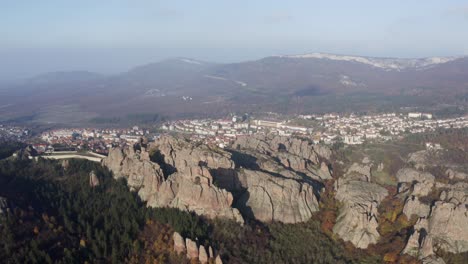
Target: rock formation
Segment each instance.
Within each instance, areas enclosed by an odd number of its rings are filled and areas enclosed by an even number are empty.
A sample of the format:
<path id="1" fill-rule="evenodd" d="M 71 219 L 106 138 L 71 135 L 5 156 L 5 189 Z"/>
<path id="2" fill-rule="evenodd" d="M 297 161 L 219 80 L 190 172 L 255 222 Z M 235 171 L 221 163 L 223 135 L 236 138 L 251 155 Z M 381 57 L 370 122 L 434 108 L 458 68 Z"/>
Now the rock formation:
<path id="1" fill-rule="evenodd" d="M 188 238 L 186 238 L 185 243 L 186 244 L 187 256 L 188 259 L 197 259 L 199 255 L 198 246 L 197 248 L 197 243 Z"/>
<path id="2" fill-rule="evenodd" d="M 199 254 L 198 258 L 200 262 L 200 263 L 204 264 L 208 263 L 209 257 L 207 252 L 204 246 L 200 245 L 199 248 Z"/>
<path id="3" fill-rule="evenodd" d="M 295 138 L 271 135 L 257 135 L 251 136 L 239 137 L 232 145 L 234 149 L 245 150 L 250 150 L 273 157 L 278 160 L 287 168 L 291 169 L 297 172 L 303 173 L 312 178 L 319 180 L 331 179 L 331 175 L 327 167 L 321 165 L 321 158 L 329 160 L 331 157 L 331 150 L 325 147 L 318 145 L 314 145 L 306 140 Z"/>
<path id="4" fill-rule="evenodd" d="M 293 179 L 277 177 L 265 172 L 243 169 L 238 173 L 241 186 L 246 190 L 239 199 L 239 208 L 247 215 L 264 222 L 279 221 L 286 223 L 294 223 L 303 222 L 309 220 L 313 212 L 319 211 L 318 202 L 315 196 L 313 187 L 307 183 L 300 183 L 297 179 Z"/>
<path id="5" fill-rule="evenodd" d="M 306 222 L 318 208 L 318 198 L 320 183 L 288 166 L 274 159 L 263 150 L 261 154 L 248 149 L 244 153 L 230 152 L 202 145 L 197 145 L 182 139 L 165 136 L 152 143 L 146 148 L 138 144 L 132 147 L 116 148 L 111 150 L 108 157 L 103 160 L 103 164 L 113 171 L 115 177 L 125 177 L 128 181 L 128 185 L 139 193 L 140 197 L 153 207 L 171 207 L 193 212 L 212 218 L 221 217 L 243 222 L 240 212 L 233 205 L 234 198 L 232 193 L 236 194 L 237 206 L 245 216 L 267 222 L 276 221 L 288 223 Z M 312 146 L 307 141 L 274 137 L 270 140 L 277 143 L 263 142 L 262 144 L 278 145 L 285 143 L 292 154 L 278 152 L 278 157 L 300 158 L 303 163 L 306 157 L 315 161 L 317 166 L 314 170 L 314 175 L 321 175 L 320 178 L 331 178 L 330 170 L 324 160 L 319 163 L 319 157 Z M 325 148 L 320 148 L 320 152 L 330 155 Z M 242 168 L 242 164 L 251 168 Z M 235 160 L 241 163 L 236 165 Z"/>
<path id="6" fill-rule="evenodd" d="M 90 187 L 94 187 L 99 186 L 100 183 L 98 178 L 95 172 L 96 171 L 91 171 L 89 174 L 89 183 Z"/>
<path id="7" fill-rule="evenodd" d="M 150 160 L 150 154 L 146 148 L 139 146 L 127 147 L 123 149 L 115 148 L 111 150 L 108 157 L 103 160 L 103 164 L 113 171 L 115 177 L 126 177 L 130 187 L 138 191 L 139 196 L 147 202 L 148 206 L 157 207 L 172 207 L 194 212 L 211 218 L 220 217 L 229 218 L 243 223 L 243 219 L 237 209 L 231 207 L 233 200 L 232 194 L 224 190 L 218 188 L 212 184 L 212 177 L 206 165 L 217 166 L 231 166 L 229 159 L 224 159 L 206 151 L 204 155 L 200 153 L 193 154 L 194 151 L 189 152 L 185 149 L 178 151 L 172 148 L 179 142 L 175 138 L 173 142 L 163 138 L 161 144 L 155 146 L 165 158 L 160 165 Z M 161 166 L 168 166 L 164 161 L 177 166 L 175 171 L 165 179 L 165 173 Z"/>
<path id="8" fill-rule="evenodd" d="M 207 251 L 205 246 L 201 245 L 194 241 L 189 238 L 185 238 L 185 242 L 182 236 L 178 232 L 174 232 L 173 236 L 174 246 L 174 250 L 177 254 L 181 254 L 186 253 L 187 259 L 193 260 L 197 260 L 203 264 L 209 263 L 210 260 L 215 263 L 222 263 L 220 256 L 215 257 L 212 249 L 210 245 Z"/>
<path id="9" fill-rule="evenodd" d="M 174 251 L 179 254 L 186 252 L 186 248 L 184 239 L 183 238 L 178 232 L 174 232 L 173 236 L 174 246 Z"/>
<path id="10" fill-rule="evenodd" d="M 339 213 L 333 231 L 336 234 L 345 241 L 349 241 L 359 248 L 367 248 L 369 244 L 375 244 L 381 236 L 377 231 L 378 223 L 378 213 L 377 209 L 380 203 L 388 193 L 386 189 L 376 184 L 362 181 L 351 180 L 340 185 L 337 190 L 335 198 L 344 205 L 339 209 Z"/>
<path id="11" fill-rule="evenodd" d="M 414 215 L 418 216 L 419 217 L 426 217 L 429 215 L 430 211 L 430 206 L 419 201 L 419 199 L 417 196 L 411 195 L 412 196 L 408 197 L 405 203 L 403 210 L 403 212 L 407 217 L 409 219 Z"/>
<path id="12" fill-rule="evenodd" d="M 414 169 L 405 168 L 400 170 L 397 174 L 400 186 L 401 185 L 406 187 L 400 189 L 400 193 L 408 195 L 403 212 L 409 217 L 414 214 L 420 218 L 414 227 L 414 232 L 409 239 L 403 252 L 417 257 L 425 263 L 443 263 L 443 261 L 434 254 L 435 248 L 454 253 L 459 253 L 468 251 L 468 230 L 466 226 L 468 222 L 468 183 L 462 182 L 451 184 L 437 182 L 435 177 L 428 173 L 418 171 Z M 437 190 L 441 193 L 437 200 L 430 205 L 422 203 L 420 199 Z"/>

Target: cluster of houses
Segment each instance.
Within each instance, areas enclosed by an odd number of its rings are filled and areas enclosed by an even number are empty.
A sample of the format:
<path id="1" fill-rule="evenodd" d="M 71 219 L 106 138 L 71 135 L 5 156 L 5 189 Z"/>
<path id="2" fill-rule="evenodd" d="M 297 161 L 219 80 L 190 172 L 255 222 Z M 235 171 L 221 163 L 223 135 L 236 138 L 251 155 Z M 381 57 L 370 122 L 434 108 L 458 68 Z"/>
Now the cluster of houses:
<path id="1" fill-rule="evenodd" d="M 4 139 L 6 140 L 10 139 L 19 140 L 25 137 L 29 136 L 30 132 L 29 129 L 23 127 L 11 126 L 0 125 L 0 139 Z"/>
<path id="2" fill-rule="evenodd" d="M 107 154 L 109 149 L 113 146 L 137 142 L 144 136 L 149 136 L 149 131 L 141 129 L 137 126 L 133 127 L 128 129 L 91 129 L 87 128 L 69 129 L 62 129 L 52 130 L 42 133 L 41 137 L 42 141 L 47 143 L 33 144 L 33 147 L 40 153 L 54 150 L 53 146 L 64 146 L 78 150 L 85 149 L 93 151 L 97 153 Z"/>
<path id="3" fill-rule="evenodd" d="M 341 116 L 336 114 L 314 115 L 299 115 L 298 119 L 315 120 L 308 125 L 301 126 L 293 125 L 287 120 L 263 120 L 259 119 L 249 120 L 242 119 L 235 116 L 230 119 L 215 120 L 211 119 L 191 120 L 179 120 L 166 123 L 160 128 L 165 131 L 190 134 L 192 138 L 202 140 L 206 143 L 214 143 L 224 147 L 237 137 L 258 133 L 274 133 L 279 135 L 288 136 L 298 134 L 304 137 L 308 137 L 315 142 L 322 142 L 328 144 L 339 142 L 346 144 L 361 144 L 368 139 L 389 140 L 407 134 L 429 132 L 441 128 L 457 128 L 468 127 L 468 117 L 462 117 L 447 119 L 433 119 L 432 114 L 415 112 L 406 114 L 387 113 L 372 115 L 353 115 Z"/>

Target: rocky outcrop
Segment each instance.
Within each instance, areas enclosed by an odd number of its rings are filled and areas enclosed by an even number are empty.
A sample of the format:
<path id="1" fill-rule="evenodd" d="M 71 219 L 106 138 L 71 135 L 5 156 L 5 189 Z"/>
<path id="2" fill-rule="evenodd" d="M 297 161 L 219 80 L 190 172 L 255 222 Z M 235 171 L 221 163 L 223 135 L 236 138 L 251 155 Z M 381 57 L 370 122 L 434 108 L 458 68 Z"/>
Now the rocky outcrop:
<path id="1" fill-rule="evenodd" d="M 462 203 L 457 204 L 450 202 L 439 201 L 432 207 L 432 211 L 429 220 L 429 228 L 428 232 L 431 236 L 438 247 L 446 251 L 454 253 L 459 253 L 468 251 L 468 231 L 467 227 L 468 219 L 468 204 Z"/>
<path id="2" fill-rule="evenodd" d="M 314 145 L 307 140 L 296 138 L 271 135 L 256 135 L 252 136 L 239 137 L 233 144 L 232 147 L 239 150 L 251 150 L 261 154 L 267 155 L 273 157 L 286 167 L 295 171 L 303 173 L 312 178 L 319 180 L 330 179 L 331 175 L 329 171 L 325 170 L 325 166 L 321 166 L 321 159 L 325 159 L 329 160 L 331 157 L 331 150 L 325 147 L 318 145 Z"/>
<path id="3" fill-rule="evenodd" d="M 130 187 L 138 191 L 139 195 L 150 207 L 170 207 L 192 212 L 212 218 L 229 218 L 243 223 L 243 219 L 237 207 L 241 210 L 245 216 L 265 222 L 278 221 L 286 223 L 295 223 L 307 221 L 311 218 L 313 212 L 318 211 L 318 196 L 319 190 L 318 183 L 303 174 L 290 169 L 279 163 L 266 154 L 250 152 L 246 154 L 229 152 L 191 143 L 184 140 L 165 136 L 150 145 L 148 149 L 138 145 L 122 149 L 118 148 L 111 150 L 108 157 L 102 163 L 114 172 L 115 177 L 126 177 Z M 325 162 L 321 162 L 317 171 L 324 177 L 330 177 L 330 170 Z M 300 141 L 295 141 L 289 147 L 299 154 L 299 150 L 304 149 L 311 151 L 306 144 L 296 146 Z M 252 165 L 253 169 L 247 169 L 235 164 L 232 156 L 237 154 L 236 159 Z M 236 208 L 233 208 L 234 197 L 232 193 L 236 193 Z M 316 155 L 314 151 L 307 155 Z"/>
<path id="4" fill-rule="evenodd" d="M 220 256 L 218 255 L 215 259 L 215 264 L 223 264 L 223 263 Z"/>
<path id="5" fill-rule="evenodd" d="M 450 179 L 467 180 L 468 180 L 468 174 L 462 172 L 456 171 L 452 169 L 447 169 L 445 173 L 446 173 L 447 177 Z"/>
<path id="6" fill-rule="evenodd" d="M 295 179 L 277 177 L 265 172 L 243 169 L 239 171 L 238 176 L 241 186 L 246 190 L 239 199 L 238 204 L 239 209 L 246 215 L 264 222 L 279 221 L 286 223 L 294 223 L 303 222 L 309 220 L 314 212 L 319 211 L 318 202 L 314 194 L 314 188 L 307 183 L 302 183 Z"/>
<path id="7" fill-rule="evenodd" d="M 184 239 L 183 238 L 178 232 L 174 232 L 173 236 L 174 246 L 174 250 L 177 254 L 181 254 L 184 252 L 186 252 L 186 248 Z"/>
<path id="8" fill-rule="evenodd" d="M 203 264 L 204 264 L 208 263 L 209 257 L 207 252 L 204 246 L 200 245 L 199 248 L 199 254 L 198 258 L 200 263 Z"/>
<path id="9" fill-rule="evenodd" d="M 400 185 L 399 192 L 408 191 L 411 187 L 413 190 L 411 194 L 420 197 L 428 195 L 432 190 L 435 184 L 435 178 L 432 174 L 425 172 L 421 172 L 417 170 L 410 168 L 403 168 L 398 171 L 396 176 Z M 401 188 L 402 185 L 405 188 Z"/>
<path id="10" fill-rule="evenodd" d="M 28 146 L 19 150 L 15 153 L 13 155 L 16 159 L 27 160 L 27 159 L 31 159 L 39 154 L 37 152 L 31 145 L 28 145 Z"/>
<path id="11" fill-rule="evenodd" d="M 206 216 L 210 218 L 216 218 L 216 217 L 232 219 L 239 222 L 243 222 L 242 216 L 237 209 L 231 207 L 233 202 L 233 197 L 231 193 L 225 190 L 219 188 L 213 185 L 211 176 L 207 169 L 197 168 L 193 168 L 189 171 L 193 174 L 174 173 L 158 187 L 158 191 L 154 192 L 148 201 L 148 205 L 154 207 L 171 207 L 194 212 L 197 214 Z"/>
<path id="12" fill-rule="evenodd" d="M 89 174 L 89 186 L 93 188 L 94 187 L 99 186 L 100 182 L 95 172 L 96 171 L 91 171 Z"/>
<path id="13" fill-rule="evenodd" d="M 380 203 L 388 194 L 387 190 L 379 185 L 358 179 L 368 179 L 367 174 L 369 170 L 362 170 L 352 166 L 353 169 L 348 171 L 344 178 L 337 182 L 336 187 L 336 194 L 335 198 L 342 203 L 333 231 L 336 234 L 345 241 L 349 241 L 358 248 L 367 248 L 369 244 L 375 244 L 381 236 L 377 231 L 378 223 L 378 207 Z M 355 169 L 358 169 L 357 174 Z"/>
<path id="14" fill-rule="evenodd" d="M 139 149 L 141 147 L 137 145 L 135 146 L 128 146 L 124 148 L 114 148 L 109 151 L 108 157 L 103 159 L 102 164 L 107 167 L 112 171 L 115 178 L 120 178 L 122 177 L 127 179 L 127 183 L 133 190 L 137 190 L 141 198 L 146 201 L 150 199 L 151 194 L 155 192 L 164 180 L 163 172 L 159 165 L 150 161 L 149 153 L 147 152 L 145 148 Z"/>
<path id="15" fill-rule="evenodd" d="M 218 148 L 210 148 L 205 145 L 195 145 L 182 139 L 168 136 L 163 136 L 150 145 L 149 149 L 153 154 L 157 162 L 164 167 L 169 167 L 165 170 L 171 172 L 178 171 L 176 172 L 184 173 L 195 167 L 202 166 L 211 169 L 217 169 L 221 168 L 228 169 L 232 169 L 235 167 L 234 163 L 231 159 L 231 154 L 228 152 Z"/>
<path id="16" fill-rule="evenodd" d="M 197 243 L 188 238 L 186 238 L 185 243 L 186 244 L 187 256 L 188 259 L 197 259 L 199 255 L 198 246 L 197 248 Z"/>
<path id="17" fill-rule="evenodd" d="M 197 261 L 203 264 L 208 263 L 222 263 L 221 259 L 219 255 L 216 258 L 210 245 L 207 252 L 206 247 L 202 245 L 198 245 L 197 241 L 190 240 L 192 239 L 186 237 L 185 242 L 182 236 L 178 232 L 174 232 L 173 236 L 174 246 L 174 250 L 177 254 L 181 254 L 186 253 L 187 259 Z"/>
<path id="18" fill-rule="evenodd" d="M 435 248 L 454 253 L 459 253 L 468 251 L 468 229 L 465 227 L 468 222 L 468 183 L 462 182 L 451 184 L 437 182 L 433 175 L 412 169 L 402 169 L 397 173 L 397 177 L 400 182 L 408 185 L 402 193 L 408 194 L 403 211 L 407 216 L 416 215 L 420 217 L 414 228 L 414 232 L 409 239 L 403 253 L 409 254 L 419 258 L 425 263 L 441 263 L 442 260 L 435 255 Z M 434 191 L 440 192 L 440 198 L 430 205 L 420 202 L 419 198 L 425 196 Z"/>
<path id="19" fill-rule="evenodd" d="M 230 160 L 215 153 L 202 150 L 197 150 L 191 145 L 186 146 L 190 151 L 180 148 L 180 142 L 175 138 L 173 142 L 164 137 L 161 142 L 157 142 L 153 147 L 160 157 L 159 164 L 150 160 L 150 154 L 147 149 L 139 145 L 123 148 L 115 148 L 110 151 L 108 157 L 103 160 L 103 164 L 111 170 L 116 178 L 125 177 L 130 187 L 137 191 L 142 200 L 147 201 L 148 206 L 157 207 L 172 207 L 194 212 L 212 218 L 219 217 L 232 219 L 240 222 L 244 222 L 238 210 L 231 207 L 233 200 L 232 194 L 213 185 L 212 178 L 207 165 L 229 167 L 233 166 Z M 171 166 L 174 170 L 171 175 L 167 175 L 167 168 L 163 170 L 163 166 Z"/>
<path id="20" fill-rule="evenodd" d="M 414 215 L 418 216 L 419 217 L 426 217 L 429 215 L 430 211 L 430 206 L 419 201 L 419 199 L 417 196 L 411 195 L 412 196 L 408 197 L 405 203 L 403 210 L 403 212 L 407 217 L 409 219 Z"/>

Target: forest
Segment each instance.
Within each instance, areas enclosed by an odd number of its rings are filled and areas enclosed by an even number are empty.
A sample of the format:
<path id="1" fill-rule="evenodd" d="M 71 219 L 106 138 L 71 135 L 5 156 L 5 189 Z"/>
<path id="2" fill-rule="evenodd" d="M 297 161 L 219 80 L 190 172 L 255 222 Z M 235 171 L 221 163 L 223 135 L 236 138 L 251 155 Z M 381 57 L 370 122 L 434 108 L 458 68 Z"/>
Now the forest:
<path id="1" fill-rule="evenodd" d="M 416 263 L 415 259 L 397 256 L 404 243 L 409 224 L 408 219 L 391 216 L 401 210 L 401 204 L 388 203 L 388 210 L 382 208 L 382 222 L 389 221 L 389 226 L 383 225 L 381 231 L 384 235 L 384 241 L 370 250 L 358 250 L 334 236 L 331 231 L 336 215 L 337 206 L 331 194 L 323 193 L 321 204 L 323 210 L 307 222 L 299 224 L 263 223 L 251 220 L 242 225 L 231 221 L 218 219 L 210 220 L 191 213 L 169 208 L 148 208 L 135 192 L 131 192 L 123 179 L 116 180 L 108 170 L 99 164 L 84 160 L 70 160 L 66 163 L 42 159 L 28 160 L 6 158 L 0 161 L 0 198 L 6 199 L 8 205 L 0 216 L 0 258 L 5 263 L 191 263 L 185 257 L 174 253 L 172 235 L 174 231 L 203 245 L 212 247 L 225 263 L 380 263 L 384 260 L 398 259 L 400 263 Z M 96 174 L 99 184 L 90 184 L 90 172 Z M 461 256 L 447 256 L 459 261 Z"/>

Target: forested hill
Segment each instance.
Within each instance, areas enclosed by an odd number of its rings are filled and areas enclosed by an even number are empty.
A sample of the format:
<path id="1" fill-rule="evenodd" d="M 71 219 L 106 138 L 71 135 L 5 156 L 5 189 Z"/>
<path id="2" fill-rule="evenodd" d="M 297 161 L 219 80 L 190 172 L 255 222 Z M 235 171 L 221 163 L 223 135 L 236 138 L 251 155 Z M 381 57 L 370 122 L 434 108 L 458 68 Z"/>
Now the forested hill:
<path id="1" fill-rule="evenodd" d="M 114 180 L 110 172 L 99 165 L 88 161 L 74 160 L 64 163 L 40 159 L 39 161 L 5 159 L 0 162 L 0 196 L 3 202 L 0 229 L 0 257 L 3 263 L 146 263 L 187 263 L 185 256 L 174 254 L 172 236 L 175 231 L 206 246 L 211 245 L 215 251 L 219 253 L 224 263 L 348 263 L 377 262 L 380 257 L 365 253 L 353 254 L 323 232 L 317 218 L 302 224 L 284 225 L 279 223 L 267 224 L 252 222 L 243 225 L 225 220 L 210 220 L 174 209 L 148 209 L 135 192 L 130 192 L 124 180 Z M 96 176 L 90 186 L 90 175 L 92 171 Z"/>

